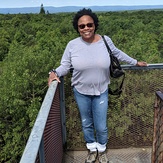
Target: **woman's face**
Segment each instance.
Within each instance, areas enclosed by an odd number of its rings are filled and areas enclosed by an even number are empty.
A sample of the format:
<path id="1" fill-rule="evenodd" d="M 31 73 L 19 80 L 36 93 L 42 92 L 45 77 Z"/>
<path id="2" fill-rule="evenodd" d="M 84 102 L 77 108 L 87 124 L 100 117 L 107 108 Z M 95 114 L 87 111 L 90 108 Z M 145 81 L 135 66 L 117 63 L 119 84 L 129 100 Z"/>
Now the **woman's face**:
<path id="1" fill-rule="evenodd" d="M 80 34 L 84 41 L 88 42 L 92 42 L 94 38 L 95 27 L 93 19 L 89 16 L 87 15 L 85 15 L 81 17 L 78 21 L 78 30 Z"/>

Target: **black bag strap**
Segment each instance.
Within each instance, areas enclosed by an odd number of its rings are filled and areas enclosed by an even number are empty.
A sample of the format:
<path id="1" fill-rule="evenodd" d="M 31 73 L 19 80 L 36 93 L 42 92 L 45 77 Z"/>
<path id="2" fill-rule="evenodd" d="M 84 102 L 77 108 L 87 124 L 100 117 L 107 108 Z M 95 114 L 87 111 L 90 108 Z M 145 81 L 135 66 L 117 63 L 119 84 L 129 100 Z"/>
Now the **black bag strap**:
<path id="1" fill-rule="evenodd" d="M 105 37 L 103 35 L 102 37 L 104 42 L 107 48 L 109 54 L 112 55 L 113 55 L 111 50 L 107 42 L 106 41 Z"/>
<path id="2" fill-rule="evenodd" d="M 119 95 L 119 97 L 122 92 L 122 89 L 125 77 L 125 73 L 124 73 L 121 84 L 120 84 L 119 88 L 118 88 L 115 90 L 111 90 L 111 88 L 109 88 L 109 94 L 114 95 Z M 107 48 L 108 52 L 110 55 L 110 56 L 113 55 L 111 50 L 107 42 L 106 41 L 105 37 L 103 35 L 102 37 Z"/>

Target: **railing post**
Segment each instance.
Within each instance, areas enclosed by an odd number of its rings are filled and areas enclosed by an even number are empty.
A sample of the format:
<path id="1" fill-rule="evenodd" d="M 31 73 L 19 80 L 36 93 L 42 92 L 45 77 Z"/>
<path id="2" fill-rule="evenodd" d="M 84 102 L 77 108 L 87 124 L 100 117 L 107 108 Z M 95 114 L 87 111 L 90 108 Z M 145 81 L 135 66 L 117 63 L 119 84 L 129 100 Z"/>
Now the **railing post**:
<path id="1" fill-rule="evenodd" d="M 39 149 L 39 155 L 40 163 L 45 163 L 45 159 L 44 148 L 44 144 L 43 137 L 42 137 Z"/>
<path id="2" fill-rule="evenodd" d="M 62 134 L 63 146 L 66 146 L 66 120 L 65 116 L 66 118 L 65 113 L 65 102 L 64 87 L 64 79 L 62 76 L 60 80 L 61 80 L 61 81 L 59 89 L 60 87 L 60 102 L 61 116 L 62 130 Z"/>
<path id="3" fill-rule="evenodd" d="M 153 107 L 155 108 L 154 113 L 154 126 L 153 139 L 152 156 L 151 160 L 152 158 L 152 163 L 162 163 L 163 161 L 163 95 L 162 91 L 157 91 L 156 94 L 155 106 Z"/>
<path id="4" fill-rule="evenodd" d="M 157 121 L 158 109 L 158 97 L 156 96 L 154 107 L 154 116 L 153 131 L 153 140 L 152 155 L 152 159 L 151 157 L 152 162 L 150 163 L 154 163 L 155 162 L 156 148 L 155 150 L 156 138 L 157 124 L 158 119 Z"/>

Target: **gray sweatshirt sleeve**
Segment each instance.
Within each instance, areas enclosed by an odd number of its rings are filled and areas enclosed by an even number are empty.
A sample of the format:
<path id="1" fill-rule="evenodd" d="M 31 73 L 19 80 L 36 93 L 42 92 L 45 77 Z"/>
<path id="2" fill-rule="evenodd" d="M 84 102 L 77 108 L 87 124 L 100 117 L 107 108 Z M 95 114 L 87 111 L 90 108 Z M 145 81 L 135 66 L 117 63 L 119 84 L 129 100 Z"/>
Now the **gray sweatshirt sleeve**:
<path id="1" fill-rule="evenodd" d="M 69 72 L 71 65 L 71 60 L 70 53 L 71 55 L 70 48 L 70 44 L 68 43 L 63 54 L 60 65 L 57 69 L 56 67 L 56 70 L 57 74 L 59 77 L 64 76 Z"/>
<path id="2" fill-rule="evenodd" d="M 108 36 L 105 36 L 107 42 L 114 56 L 115 55 L 118 59 L 119 60 L 123 62 L 125 62 L 132 65 L 136 65 L 137 64 L 137 60 L 132 58 L 132 57 L 129 56 L 125 53 L 117 48 L 112 41 Z"/>

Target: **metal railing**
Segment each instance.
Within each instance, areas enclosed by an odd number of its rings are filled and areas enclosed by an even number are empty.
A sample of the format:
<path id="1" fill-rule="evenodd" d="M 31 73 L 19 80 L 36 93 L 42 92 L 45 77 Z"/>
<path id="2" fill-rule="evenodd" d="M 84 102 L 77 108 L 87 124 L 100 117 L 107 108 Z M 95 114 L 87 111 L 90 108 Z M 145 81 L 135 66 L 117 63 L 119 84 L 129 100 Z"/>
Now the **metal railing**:
<path id="1" fill-rule="evenodd" d="M 66 138 L 67 136 L 69 140 L 69 134 L 68 136 L 66 135 L 65 120 L 65 99 L 64 94 L 65 92 L 70 92 L 70 90 L 68 89 L 64 91 L 63 82 L 64 84 L 63 77 L 62 80 L 61 84 L 59 84 L 55 81 L 53 81 L 48 90 L 45 97 L 34 125 L 29 138 L 21 159 L 19 163 L 31 163 L 38 162 L 42 163 L 47 162 L 47 163 L 52 162 L 61 163 L 64 153 L 64 147 L 67 142 Z M 128 71 L 129 70 L 140 70 L 159 69 L 163 69 L 163 64 L 149 64 L 148 67 L 139 67 L 127 65 L 122 65 L 123 69 Z M 123 145 L 122 143 L 118 141 L 119 144 L 126 146 L 126 143 L 132 143 L 134 142 L 123 141 Z M 155 156 L 156 156 L 159 148 L 157 147 L 158 148 L 154 148 L 154 152 Z M 160 158 L 162 155 L 158 154 L 160 155 L 152 158 Z M 114 145 L 117 144 L 117 140 L 113 141 Z M 72 95 L 69 93 L 69 95 L 65 97 L 67 98 Z M 68 110 L 70 106 L 67 106 L 66 110 Z M 130 103 L 126 97 L 127 103 Z M 162 138 L 162 131 L 161 134 L 160 138 Z M 157 137 L 156 137 L 155 141 L 159 138 Z M 157 162 L 152 162 L 155 163 L 159 163 Z M 79 118 L 77 114 L 76 116 Z M 162 123 L 161 121 L 158 123 Z M 133 128 L 134 130 L 135 132 L 135 128 Z M 70 140 L 71 142 L 74 140 Z M 158 141 L 157 143 L 154 144 L 158 144 Z M 68 115 L 67 118 L 69 118 Z M 72 101 L 74 100 L 69 100 Z M 162 144 L 161 147 L 162 149 Z"/>
<path id="2" fill-rule="evenodd" d="M 148 64 L 148 66 L 146 67 L 142 67 L 130 65 L 121 65 L 124 70 L 143 70 L 156 69 L 163 69 L 163 63 L 159 63 L 155 64 Z"/>
<path id="3" fill-rule="evenodd" d="M 33 163 L 38 162 L 42 163 L 49 162 L 54 162 L 58 163 L 62 162 L 63 154 L 63 149 L 66 142 L 65 118 L 65 111 L 64 96 L 63 92 L 64 92 L 63 84 L 57 84 L 57 81 L 53 81 L 48 90 L 45 97 L 41 107 L 34 125 L 23 153 L 20 163 Z M 63 78 L 61 79 L 62 83 L 63 83 Z"/>
<path id="4" fill-rule="evenodd" d="M 163 161 L 163 93 L 161 90 L 156 92 L 156 97 L 154 111 L 154 129 L 153 142 L 152 159 L 152 163 L 162 163 Z"/>

